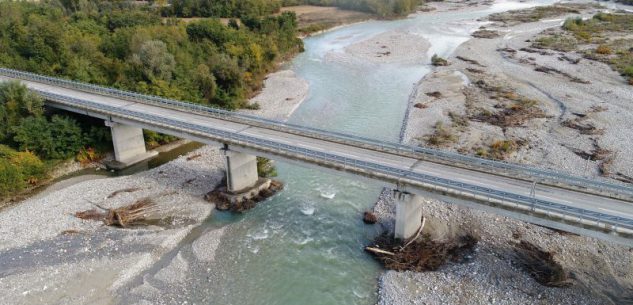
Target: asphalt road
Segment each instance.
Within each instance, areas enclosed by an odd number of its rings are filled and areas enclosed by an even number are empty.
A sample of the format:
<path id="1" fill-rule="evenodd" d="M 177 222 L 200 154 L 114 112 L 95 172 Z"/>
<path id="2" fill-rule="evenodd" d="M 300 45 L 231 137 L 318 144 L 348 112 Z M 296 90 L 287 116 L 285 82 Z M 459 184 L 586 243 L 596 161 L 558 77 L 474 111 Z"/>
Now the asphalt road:
<path id="1" fill-rule="evenodd" d="M 467 184 L 479 186 L 526 196 L 530 195 L 533 182 L 487 173 L 421 160 L 339 143 L 258 127 L 223 120 L 188 112 L 106 96 L 34 82 L 20 80 L 30 88 L 138 112 L 145 113 L 207 127 L 281 143 L 351 158 L 415 172 L 449 179 Z M 622 200 L 585 193 L 564 188 L 542 185 L 537 185 L 534 197 L 552 202 L 615 216 L 633 219 L 633 203 Z M 0 81 L 9 79 L 0 75 Z"/>

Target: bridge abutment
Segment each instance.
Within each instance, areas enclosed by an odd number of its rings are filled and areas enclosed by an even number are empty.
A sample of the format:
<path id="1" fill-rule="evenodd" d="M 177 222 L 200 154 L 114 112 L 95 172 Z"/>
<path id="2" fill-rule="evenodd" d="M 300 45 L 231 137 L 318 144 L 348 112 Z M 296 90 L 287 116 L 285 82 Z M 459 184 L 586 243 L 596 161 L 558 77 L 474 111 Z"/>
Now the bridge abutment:
<path id="1" fill-rule="evenodd" d="M 413 194 L 396 190 L 393 190 L 393 197 L 395 198 L 396 208 L 396 213 L 395 230 L 394 234 L 396 239 L 407 239 L 416 234 L 421 225 L 422 219 L 422 207 L 423 205 L 422 198 Z"/>
<path id="2" fill-rule="evenodd" d="M 148 159 L 157 155 L 157 152 L 147 152 L 145 145 L 143 134 L 143 130 L 140 128 L 131 126 L 109 121 L 106 121 L 106 126 L 110 127 L 111 131 L 115 157 L 116 162 L 112 162 L 107 166 L 116 169 L 121 169 Z"/>
<path id="3" fill-rule="evenodd" d="M 239 193 L 247 190 L 255 186 L 259 179 L 257 169 L 257 161 L 256 156 L 230 150 L 229 148 L 224 148 L 225 162 L 226 169 L 227 191 L 233 193 Z"/>

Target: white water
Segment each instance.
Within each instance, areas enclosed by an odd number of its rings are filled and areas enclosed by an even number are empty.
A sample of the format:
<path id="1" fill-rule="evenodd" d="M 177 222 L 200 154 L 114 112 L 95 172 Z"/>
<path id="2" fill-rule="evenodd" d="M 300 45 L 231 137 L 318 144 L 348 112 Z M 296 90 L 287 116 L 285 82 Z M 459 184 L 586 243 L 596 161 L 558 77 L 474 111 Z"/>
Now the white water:
<path id="1" fill-rule="evenodd" d="M 193 262 L 189 271 L 196 280 L 188 283 L 189 293 L 181 297 L 190 303 L 207 304 L 375 304 L 377 300 L 377 281 L 381 268 L 362 250 L 377 233 L 377 226 L 368 226 L 361 223 L 362 213 L 373 205 L 383 185 L 377 182 L 369 183 L 345 176 L 279 163 L 278 167 L 279 179 L 287 183 L 284 191 L 242 215 L 237 216 L 226 213 L 217 213 L 209 220 L 208 227 L 226 226 L 226 233 L 216 253 L 215 261 L 209 263 Z M 289 120 L 295 123 L 386 140 L 397 141 L 409 95 L 415 83 L 432 69 L 428 64 L 431 55 L 449 56 L 461 43 L 469 39 L 469 34 L 482 24 L 475 20 L 494 12 L 536 5 L 523 3 L 503 1 L 483 10 L 426 14 L 397 21 L 371 21 L 345 27 L 305 40 L 306 52 L 298 56 L 290 67 L 310 84 L 310 95 Z M 391 30 L 405 31 L 429 40 L 432 45 L 421 64 L 383 64 L 326 60 L 326 56 L 333 52 L 344 52 L 344 47 Z"/>

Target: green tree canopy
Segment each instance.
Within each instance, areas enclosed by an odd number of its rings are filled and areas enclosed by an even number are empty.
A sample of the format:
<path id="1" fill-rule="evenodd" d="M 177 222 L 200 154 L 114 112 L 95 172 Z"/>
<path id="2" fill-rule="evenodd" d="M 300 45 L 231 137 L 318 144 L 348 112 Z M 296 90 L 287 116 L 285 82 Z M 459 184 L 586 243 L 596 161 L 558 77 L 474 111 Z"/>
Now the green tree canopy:
<path id="1" fill-rule="evenodd" d="M 0 142 L 10 141 L 13 135 L 10 127 L 19 125 L 24 118 L 31 116 L 40 117 L 43 113 L 43 100 L 38 96 L 29 91 L 27 88 L 16 81 L 0 83 Z"/>

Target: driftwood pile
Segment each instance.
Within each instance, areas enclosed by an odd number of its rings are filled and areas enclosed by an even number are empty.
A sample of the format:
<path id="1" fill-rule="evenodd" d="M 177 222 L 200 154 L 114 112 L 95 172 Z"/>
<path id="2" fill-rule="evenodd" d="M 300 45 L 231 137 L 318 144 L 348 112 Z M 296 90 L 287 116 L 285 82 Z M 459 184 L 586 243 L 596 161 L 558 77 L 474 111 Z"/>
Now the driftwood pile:
<path id="1" fill-rule="evenodd" d="M 146 197 L 138 200 L 129 205 L 113 209 L 107 209 L 97 206 L 102 210 L 93 209 L 75 213 L 75 217 L 86 220 L 98 220 L 109 226 L 116 226 L 124 228 L 134 226 L 143 225 L 148 223 L 148 216 L 157 211 L 156 204 L 151 199 Z"/>
<path id="2" fill-rule="evenodd" d="M 436 270 L 449 261 L 456 262 L 460 262 L 473 252 L 474 248 L 478 241 L 478 238 L 471 235 L 464 235 L 459 237 L 454 240 L 444 241 L 436 241 L 432 240 L 427 236 L 420 237 L 416 235 L 413 239 L 405 243 L 399 240 L 395 240 L 392 235 L 386 233 L 377 237 L 373 245 L 364 249 L 370 253 L 388 269 L 392 270 L 401 271 L 409 270 L 419 272 Z"/>
<path id="3" fill-rule="evenodd" d="M 567 287 L 572 285 L 567 272 L 563 268 L 561 265 L 554 260 L 554 253 L 545 251 L 534 245 L 525 241 L 521 241 L 514 245 L 514 250 L 516 261 L 521 268 L 528 272 L 530 276 L 536 280 L 539 284 L 550 287 Z"/>

